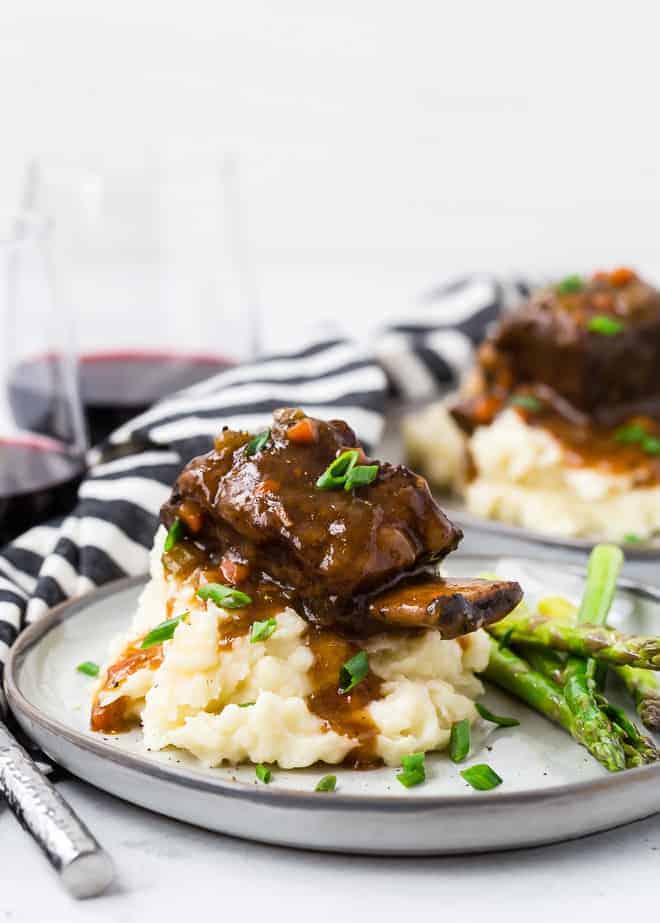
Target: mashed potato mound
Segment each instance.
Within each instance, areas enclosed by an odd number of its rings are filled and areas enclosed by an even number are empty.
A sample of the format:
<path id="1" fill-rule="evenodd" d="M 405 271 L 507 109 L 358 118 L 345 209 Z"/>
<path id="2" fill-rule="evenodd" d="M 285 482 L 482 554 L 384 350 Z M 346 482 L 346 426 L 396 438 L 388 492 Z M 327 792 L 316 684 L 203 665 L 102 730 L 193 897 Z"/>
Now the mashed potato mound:
<path id="1" fill-rule="evenodd" d="M 469 439 L 462 433 L 443 404 L 437 404 L 408 421 L 404 433 L 411 460 L 417 462 L 433 483 L 439 487 L 451 488 L 464 496 L 467 509 L 474 514 L 522 526 L 529 529 L 567 537 L 595 537 L 620 542 L 630 533 L 645 540 L 660 531 L 660 486 L 635 487 L 633 474 L 605 472 L 594 467 L 567 464 L 561 443 L 547 430 L 527 424 L 514 409 L 505 410 L 490 425 L 477 428 Z M 468 455 L 477 475 L 467 483 L 465 476 Z M 461 453 L 456 449 L 460 439 Z"/>
<path id="2" fill-rule="evenodd" d="M 306 642 L 308 624 L 289 607 L 276 614 L 277 629 L 266 641 L 253 644 L 245 634 L 224 645 L 219 644 L 222 631 L 236 616 L 236 610 L 225 610 L 196 598 L 193 586 L 164 574 L 161 559 L 164 534 L 160 529 L 152 555 L 152 579 L 144 590 L 129 634 L 115 641 L 108 664 L 114 663 L 130 645 L 171 614 L 190 613 L 177 627 L 172 640 L 164 642 L 162 663 L 156 668 L 139 668 L 114 688 L 105 688 L 105 673 L 101 675 L 97 691 L 99 705 L 104 707 L 123 697 L 129 714 L 140 715 L 146 748 L 157 750 L 172 746 L 187 750 L 208 766 L 246 761 L 277 763 L 283 768 L 306 767 L 318 761 L 335 764 L 347 758 L 357 741 L 337 733 L 308 707 L 306 699 L 313 690 L 310 672 L 315 655 Z M 483 630 L 456 640 L 441 640 L 437 632 L 430 631 L 414 635 L 377 635 L 365 641 L 371 671 L 383 680 L 380 698 L 372 700 L 367 709 L 377 730 L 376 753 L 389 765 L 399 765 L 404 754 L 446 748 L 452 723 L 467 717 L 471 722 L 477 718 L 473 700 L 484 691 L 474 673 L 487 667 L 489 646 Z"/>

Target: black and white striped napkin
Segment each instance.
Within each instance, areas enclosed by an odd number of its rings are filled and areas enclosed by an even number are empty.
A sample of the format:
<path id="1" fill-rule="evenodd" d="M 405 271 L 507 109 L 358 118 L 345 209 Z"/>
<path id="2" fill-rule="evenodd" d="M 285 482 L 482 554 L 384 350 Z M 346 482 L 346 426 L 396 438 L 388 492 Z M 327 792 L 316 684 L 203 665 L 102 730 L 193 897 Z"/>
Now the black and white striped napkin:
<path id="1" fill-rule="evenodd" d="M 451 385 L 470 362 L 473 348 L 499 313 L 528 292 L 523 280 L 503 280 L 482 276 L 463 279 L 432 292 L 402 321 L 375 335 L 371 348 L 344 340 L 318 342 L 290 355 L 269 356 L 228 370 L 162 401 L 112 434 L 108 441 L 91 452 L 89 473 L 79 489 L 77 508 L 67 517 L 34 528 L 0 550 L 0 679 L 8 651 L 22 627 L 43 616 L 52 607 L 119 577 L 145 573 L 160 510 L 180 469 L 193 456 L 209 450 L 214 436 L 226 425 L 233 429 L 258 430 L 266 424 L 273 410 L 282 406 L 301 406 L 312 416 L 346 419 L 368 450 L 378 444 L 389 398 L 417 401 Z"/>

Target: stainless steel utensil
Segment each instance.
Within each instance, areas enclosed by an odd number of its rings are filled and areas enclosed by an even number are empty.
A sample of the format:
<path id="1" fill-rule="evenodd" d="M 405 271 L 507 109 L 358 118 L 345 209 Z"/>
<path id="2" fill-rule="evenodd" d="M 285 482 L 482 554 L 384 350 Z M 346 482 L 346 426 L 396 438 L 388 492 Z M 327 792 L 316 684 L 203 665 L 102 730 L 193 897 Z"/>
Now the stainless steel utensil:
<path id="1" fill-rule="evenodd" d="M 39 770 L 33 760 L 19 744 L 4 724 L 0 721 L 0 794 L 4 795 L 10 808 L 19 822 L 39 846 L 69 892 L 76 898 L 92 897 L 104 891 L 114 878 L 114 868 L 112 860 L 53 786 Z"/>

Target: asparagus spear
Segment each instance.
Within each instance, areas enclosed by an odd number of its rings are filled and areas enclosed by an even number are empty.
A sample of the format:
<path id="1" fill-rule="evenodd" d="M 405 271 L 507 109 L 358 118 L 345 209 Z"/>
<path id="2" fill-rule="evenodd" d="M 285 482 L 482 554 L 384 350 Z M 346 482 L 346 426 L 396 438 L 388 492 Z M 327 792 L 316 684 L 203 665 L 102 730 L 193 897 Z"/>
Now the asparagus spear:
<path id="1" fill-rule="evenodd" d="M 540 673 L 536 671 L 524 660 L 508 648 L 501 645 L 491 637 L 489 663 L 482 676 L 496 685 L 511 693 L 554 722 L 564 727 L 572 733 L 573 721 L 572 714 L 559 687 Z"/>
<path id="2" fill-rule="evenodd" d="M 660 753 L 651 739 L 641 733 L 635 724 L 627 716 L 624 710 L 614 705 L 600 695 L 596 697 L 600 707 L 611 720 L 614 727 L 620 732 L 626 756 L 626 766 L 639 765 L 657 761 L 660 757 Z"/>
<path id="3" fill-rule="evenodd" d="M 537 671 L 561 687 L 564 682 L 567 661 L 566 657 L 554 650 L 530 644 L 516 644 L 513 649 L 522 657 Z"/>
<path id="4" fill-rule="evenodd" d="M 513 614 L 494 625 L 489 626 L 489 631 L 497 638 L 509 636 L 511 643 L 526 643 L 544 646 L 560 651 L 564 651 L 584 657 L 590 657 L 614 665 L 630 665 L 638 668 L 652 670 L 660 669 L 660 637 L 627 635 L 613 629 L 588 625 L 573 625 L 559 622 L 555 619 L 537 614 Z"/>
<path id="5" fill-rule="evenodd" d="M 577 617 L 578 624 L 605 625 L 612 604 L 620 571 L 624 560 L 622 551 L 618 546 L 603 544 L 594 547 L 589 558 L 587 573 L 587 580 Z"/>
<path id="6" fill-rule="evenodd" d="M 567 730 L 578 742 L 582 744 L 611 771 L 617 771 L 625 766 L 625 755 L 620 741 L 613 733 L 602 734 L 602 713 L 597 709 L 598 714 L 595 721 L 590 721 L 587 715 L 578 723 L 560 688 L 507 648 L 501 646 L 491 637 L 491 652 L 488 666 L 482 676 L 524 701 L 533 708 Z"/>
<path id="7" fill-rule="evenodd" d="M 660 730 L 660 678 L 654 673 L 648 670 L 639 669 L 629 666 L 620 666 L 615 668 L 615 672 L 621 679 L 635 703 L 637 712 L 644 725 L 651 730 Z"/>
<path id="8" fill-rule="evenodd" d="M 660 759 L 660 754 L 651 740 L 640 732 L 636 725 L 629 719 L 623 710 L 613 705 L 603 696 L 599 694 L 596 698 L 598 707 L 604 712 L 612 723 L 614 731 L 620 736 L 625 754 L 627 767 L 642 765 Z M 559 686 L 563 688 L 567 663 L 557 652 L 529 645 L 516 645 L 516 649 L 535 670 Z M 633 668 L 623 667 L 616 670 L 631 670 L 643 677 L 655 678 L 651 671 L 634 671 Z M 660 710 L 660 699 L 658 705 Z"/>
<path id="9" fill-rule="evenodd" d="M 601 710 L 595 698 L 588 672 L 588 665 L 584 660 L 573 657 L 567 668 L 567 676 L 563 688 L 564 697 L 574 719 L 574 736 L 602 763 L 612 772 L 625 768 L 626 758 L 621 739 L 613 728 L 608 716 Z"/>
<path id="10" fill-rule="evenodd" d="M 594 659 L 585 660 L 573 655 L 568 658 L 564 673 L 563 691 L 568 705 L 571 710 L 582 737 L 589 741 L 589 749 L 602 762 L 613 758 L 621 770 L 626 767 L 626 755 L 622 741 L 613 727 L 606 712 L 600 709 L 595 690 L 603 685 L 604 675 Z M 612 603 L 620 570 L 623 562 L 623 554 L 617 546 L 599 545 L 593 548 L 589 558 L 586 584 L 577 616 L 577 623 L 604 626 Z M 599 753 L 602 746 L 606 747 L 603 758 Z"/>

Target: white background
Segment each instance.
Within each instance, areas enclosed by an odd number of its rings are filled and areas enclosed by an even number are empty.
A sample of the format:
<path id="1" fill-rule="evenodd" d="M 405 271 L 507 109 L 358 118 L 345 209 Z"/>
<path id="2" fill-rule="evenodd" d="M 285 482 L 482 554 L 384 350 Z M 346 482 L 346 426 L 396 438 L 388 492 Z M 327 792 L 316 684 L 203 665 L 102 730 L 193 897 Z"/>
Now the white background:
<path id="1" fill-rule="evenodd" d="M 3 211 L 14 209 L 25 159 L 35 154 L 99 157 L 108 166 L 179 148 L 236 152 L 241 174 L 248 237 L 270 346 L 286 345 L 298 327 L 328 317 L 359 333 L 376 320 L 404 311 L 413 298 L 440 277 L 464 270 L 562 271 L 628 262 L 660 278 L 657 229 L 660 200 L 660 131 L 658 119 L 658 6 L 650 2 L 400 2 L 235 0 L 231 3 L 103 0 L 4 0 L 0 7 L 0 201 Z M 71 781 L 63 789 L 117 859 L 121 879 L 111 895 L 98 902 L 74 906 L 59 890 L 37 852 L 6 811 L 0 813 L 0 921 L 131 920 L 230 917 L 236 920 L 398 920 L 434 917 L 545 920 L 588 914 L 596 905 L 602 918 L 648 912 L 656 900 L 660 819 L 577 843 L 504 856 L 443 860 L 379 860 L 305 855 L 232 841 L 153 817 Z"/>
<path id="2" fill-rule="evenodd" d="M 107 165 L 180 148 L 233 151 L 238 157 L 250 246 L 271 345 L 280 345 L 297 324 L 331 316 L 359 330 L 381 317 L 405 311 L 411 299 L 441 276 L 473 269 L 569 270 L 628 262 L 658 276 L 657 218 L 660 195 L 657 36 L 660 17 L 653 2 L 473 2 L 367 2 L 363 0 L 202 2 L 65 0 L 0 4 L 0 200 L 11 209 L 21 168 L 28 154 L 97 155 Z"/>

